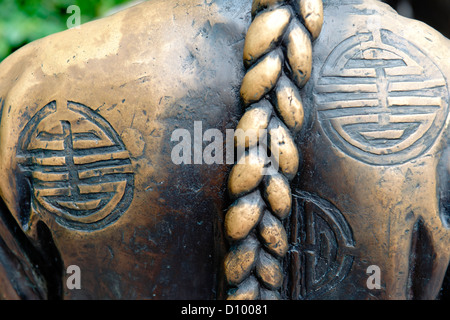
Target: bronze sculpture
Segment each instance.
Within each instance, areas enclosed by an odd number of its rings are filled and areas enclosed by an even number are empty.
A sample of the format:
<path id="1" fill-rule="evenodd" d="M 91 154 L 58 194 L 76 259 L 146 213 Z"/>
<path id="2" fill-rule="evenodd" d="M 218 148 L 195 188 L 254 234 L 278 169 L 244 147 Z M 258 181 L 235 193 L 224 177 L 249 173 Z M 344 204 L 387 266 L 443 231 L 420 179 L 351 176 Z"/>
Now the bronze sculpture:
<path id="1" fill-rule="evenodd" d="M 0 229 L 0 294 L 1 298 L 128 299 L 257 299 L 435 299 L 449 263 L 449 142 L 448 40 L 424 24 L 398 16 L 391 8 L 375 0 L 341 0 L 301 1 L 270 0 L 236 1 L 150 1 L 107 18 L 36 41 L 7 58 L 0 66 L 0 195 L 2 199 Z M 174 164 L 171 158 L 172 132 L 181 128 L 194 133 L 194 143 L 206 144 L 203 136 L 195 136 L 194 122 L 201 121 L 203 129 L 267 129 L 269 141 L 279 147 L 279 173 L 264 175 L 267 158 L 250 165 L 206 164 L 197 158 L 189 165 Z M 81 267 L 81 290 L 66 287 L 67 268 L 72 265 Z M 375 266 L 381 271 L 380 288 L 368 287 L 368 270 Z M 255 147 L 249 140 L 244 147 Z"/>

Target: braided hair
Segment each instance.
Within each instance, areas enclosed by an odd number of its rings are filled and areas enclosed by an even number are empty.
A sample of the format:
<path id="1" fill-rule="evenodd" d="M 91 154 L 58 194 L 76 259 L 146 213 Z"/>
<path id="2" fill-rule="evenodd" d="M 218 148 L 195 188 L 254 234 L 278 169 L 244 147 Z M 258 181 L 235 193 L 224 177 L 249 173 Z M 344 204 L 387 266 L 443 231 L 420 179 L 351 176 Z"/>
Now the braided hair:
<path id="1" fill-rule="evenodd" d="M 304 119 L 304 110 L 300 95 L 300 91 L 310 78 L 312 67 L 312 42 L 319 36 L 323 22 L 323 0 L 254 0 L 252 7 L 252 22 L 246 34 L 243 58 L 247 71 L 243 79 L 240 94 L 246 111 L 238 123 L 235 138 L 235 146 L 243 148 L 242 156 L 232 168 L 228 182 L 228 190 L 233 202 L 226 213 L 224 223 L 225 233 L 230 243 L 230 248 L 224 260 L 224 269 L 226 281 L 230 287 L 227 298 L 231 300 L 281 299 L 280 289 L 283 282 L 282 261 L 288 250 L 287 234 L 282 222 L 290 215 L 292 203 L 290 183 L 299 169 L 300 155 L 293 137 L 302 127 Z M 265 131 L 269 143 L 271 158 L 268 152 L 255 152 Z M 247 137 L 240 139 L 238 132 L 255 132 L 254 139 Z M 268 168 L 274 164 L 275 155 L 277 168 L 269 173 Z"/>

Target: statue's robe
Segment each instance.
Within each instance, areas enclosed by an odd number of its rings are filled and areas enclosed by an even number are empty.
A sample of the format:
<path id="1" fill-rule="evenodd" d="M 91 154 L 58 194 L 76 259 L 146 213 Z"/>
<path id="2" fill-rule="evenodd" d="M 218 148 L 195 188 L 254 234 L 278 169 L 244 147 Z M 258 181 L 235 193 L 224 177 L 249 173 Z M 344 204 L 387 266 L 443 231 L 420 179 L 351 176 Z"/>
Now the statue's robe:
<path id="1" fill-rule="evenodd" d="M 7 298 L 126 299 L 220 299 L 226 296 L 221 264 L 229 245 L 223 232 L 223 219 L 230 202 L 226 188 L 230 164 L 226 164 L 226 129 L 234 129 L 243 111 L 238 91 L 245 72 L 242 55 L 246 31 L 251 22 L 251 0 L 154 0 L 90 23 L 38 40 L 20 49 L 0 64 L 0 223 L 0 296 Z M 448 212 L 448 109 L 449 41 L 425 24 L 400 17 L 387 6 L 375 1 L 345 1 L 347 5 L 325 0 L 323 29 L 313 48 L 313 74 L 302 93 L 307 122 L 296 139 L 304 157 L 302 167 L 292 185 L 295 206 L 287 223 L 292 246 L 285 261 L 287 277 L 281 294 L 286 298 L 371 299 L 434 298 L 438 294 L 449 260 Z M 222 131 L 222 163 L 208 164 L 197 153 L 213 141 L 201 135 L 210 128 Z M 191 164 L 175 164 L 173 150 L 181 141 L 192 147 L 191 154 L 184 154 Z M 380 267 L 380 289 L 368 286 L 370 265 Z M 74 265 L 80 268 L 81 289 L 69 289 L 76 280 L 67 267 Z M 187 129 L 191 140 L 182 141 L 172 135 L 176 129 Z M 292 229 L 294 221 L 302 226 Z M 389 110 L 398 110 L 396 118 Z"/>

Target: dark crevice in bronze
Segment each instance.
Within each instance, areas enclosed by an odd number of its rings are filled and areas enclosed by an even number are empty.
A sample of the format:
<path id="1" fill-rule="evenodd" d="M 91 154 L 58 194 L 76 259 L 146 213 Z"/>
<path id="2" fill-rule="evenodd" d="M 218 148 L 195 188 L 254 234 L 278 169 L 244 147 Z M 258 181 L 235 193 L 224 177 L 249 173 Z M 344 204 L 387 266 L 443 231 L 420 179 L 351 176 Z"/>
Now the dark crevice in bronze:
<path id="1" fill-rule="evenodd" d="M 422 219 L 419 219 L 414 226 L 413 230 L 411 248 L 411 253 L 409 263 L 409 278 L 408 276 L 409 283 L 408 288 L 410 288 L 408 294 L 410 300 L 421 300 L 426 299 L 430 294 L 426 291 L 427 283 L 429 282 L 433 272 L 433 268 L 436 254 L 433 245 L 432 239 Z"/>
<path id="2" fill-rule="evenodd" d="M 447 269 L 446 274 L 444 278 L 440 294 L 438 297 L 439 300 L 450 300 L 450 264 L 449 267 Z"/>
<path id="3" fill-rule="evenodd" d="M 437 193 L 439 197 L 440 201 L 440 216 L 443 224 L 446 228 L 450 228 L 450 173 L 448 170 L 449 164 L 448 166 L 448 161 L 450 161 L 450 148 L 443 153 L 441 157 L 440 162 L 438 166 L 437 174 L 438 188 Z"/>
<path id="4" fill-rule="evenodd" d="M 37 279 L 43 280 L 44 284 L 46 288 L 40 290 L 46 291 L 37 295 L 23 294 L 27 291 L 16 292 L 23 299 L 47 299 L 54 300 L 62 298 L 62 266 L 59 254 L 54 246 L 53 241 L 49 241 L 48 237 L 45 232 L 40 231 L 41 244 L 48 245 L 45 253 L 41 252 L 31 241 L 22 230 L 7 208 L 2 199 L 0 199 L 0 222 L 5 226 L 4 230 L 10 234 L 2 234 L 1 237 L 13 238 L 20 250 L 22 255 L 27 259 L 21 259 L 21 264 L 26 264 L 26 267 L 35 275 Z M 20 266 L 15 264 L 16 271 L 23 277 L 29 277 L 20 271 Z M 38 284 L 26 284 L 33 286 L 38 286 Z M 49 253 L 54 256 L 50 259 Z M 1 259 L 0 263 L 5 263 Z M 32 282 L 32 279 L 27 280 Z"/>
<path id="5" fill-rule="evenodd" d="M 304 210 L 303 205 L 299 204 L 298 201 L 293 201 L 292 211 L 290 217 L 286 223 L 290 248 L 285 259 L 285 274 L 290 275 L 286 278 L 287 282 L 284 288 L 284 294 L 286 298 L 293 300 L 301 299 L 303 286 L 301 285 L 303 272 L 302 263 L 302 256 L 297 248 L 293 247 L 298 241 L 298 237 L 305 234 L 302 231 L 299 235 L 299 229 L 303 224 L 302 218 L 304 215 Z M 292 212 L 298 213 L 300 214 L 292 214 Z"/>
<path id="6" fill-rule="evenodd" d="M 0 299 L 13 299 L 18 298 L 24 300 L 36 299 L 40 300 L 45 298 L 45 293 L 39 282 L 39 280 L 33 277 L 30 273 L 30 268 L 26 264 L 26 262 L 22 260 L 13 253 L 5 242 L 3 238 L 0 237 L 0 266 L 1 272 L 0 277 L 2 280 L 6 280 L 7 284 L 3 282 L 2 292 L 0 292 Z M 14 292 L 5 293 L 7 287 L 11 287 Z"/>
<path id="7" fill-rule="evenodd" d="M 22 254 L 26 259 L 21 261 L 20 265 L 15 264 L 14 268 L 16 271 L 25 264 L 26 264 L 28 268 L 32 269 L 38 278 L 43 276 L 40 269 L 36 267 L 39 266 L 39 254 L 30 241 L 21 230 L 17 223 L 12 216 L 2 199 L 0 197 L 0 220 L 3 225 L 1 237 L 3 244 L 3 239 L 11 238 L 16 243 Z M 11 263 L 11 259 L 14 255 L 10 249 L 3 248 L 2 256 L 0 262 L 5 269 L 8 269 L 8 263 Z M 35 296 L 31 296 L 28 294 L 24 295 L 24 292 L 20 292 L 16 287 L 16 292 L 22 299 L 45 298 L 45 293 L 40 293 Z M 19 271 L 18 273 L 21 278 L 27 279 L 27 276 Z M 9 261 L 5 261 L 5 254 L 10 253 Z M 10 272 L 14 271 L 9 269 Z"/>
<path id="8" fill-rule="evenodd" d="M 17 185 L 19 201 L 17 202 L 18 216 L 19 221 L 23 230 L 27 231 L 29 223 L 31 211 L 31 187 L 30 176 L 28 173 L 18 169 L 15 174 L 16 184 Z"/>
<path id="9" fill-rule="evenodd" d="M 39 221 L 36 226 L 37 230 L 37 235 L 39 243 L 43 256 L 44 274 L 47 280 L 48 294 L 48 299 L 61 299 L 63 290 L 62 283 L 64 269 L 63 266 L 63 262 L 59 252 L 53 240 L 52 234 L 47 225 L 43 222 Z"/>

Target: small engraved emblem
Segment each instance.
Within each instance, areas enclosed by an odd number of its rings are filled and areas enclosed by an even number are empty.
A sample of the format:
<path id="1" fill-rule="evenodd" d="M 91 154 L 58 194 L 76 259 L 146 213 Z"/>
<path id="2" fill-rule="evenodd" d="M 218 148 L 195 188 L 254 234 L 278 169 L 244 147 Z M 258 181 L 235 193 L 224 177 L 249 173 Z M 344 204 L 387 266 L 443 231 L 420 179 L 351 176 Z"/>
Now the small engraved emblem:
<path id="1" fill-rule="evenodd" d="M 439 68 L 423 53 L 414 45 L 390 31 L 382 29 L 355 35 L 345 40 L 336 47 L 327 59 L 322 68 L 315 87 L 315 101 L 318 108 L 318 118 L 325 132 L 334 145 L 347 154 L 368 164 L 383 165 L 404 163 L 425 153 L 433 144 L 444 126 L 448 111 L 449 92 L 445 78 Z"/>
<path id="2" fill-rule="evenodd" d="M 18 155 L 22 167 L 29 173 L 32 187 L 32 206 L 41 216 L 52 215 L 57 223 L 67 228 L 82 231 L 100 230 L 113 223 L 127 210 L 133 197 L 134 179 L 133 171 L 129 154 L 119 136 L 107 121 L 89 108 L 79 103 L 69 102 L 65 105 L 59 105 L 54 101 L 41 109 L 27 124 L 20 137 Z"/>
<path id="3" fill-rule="evenodd" d="M 292 299 L 317 299 L 337 286 L 346 278 L 352 267 L 354 260 L 355 244 L 352 231 L 344 216 L 336 207 L 327 201 L 315 195 L 302 191 L 298 191 L 293 193 L 294 207 L 291 224 L 293 239 L 290 252 L 294 255 L 291 259 L 291 283 L 293 288 L 300 288 L 292 291 Z"/>

